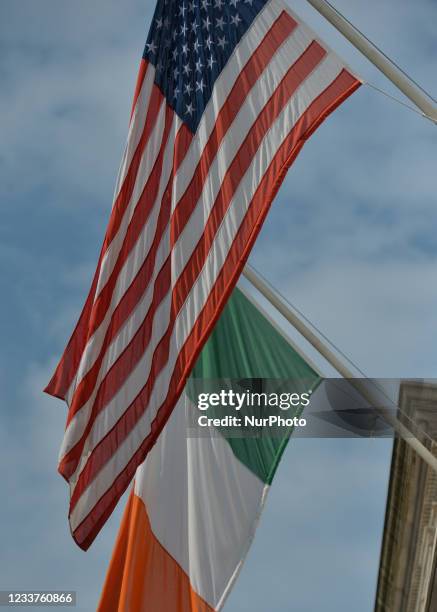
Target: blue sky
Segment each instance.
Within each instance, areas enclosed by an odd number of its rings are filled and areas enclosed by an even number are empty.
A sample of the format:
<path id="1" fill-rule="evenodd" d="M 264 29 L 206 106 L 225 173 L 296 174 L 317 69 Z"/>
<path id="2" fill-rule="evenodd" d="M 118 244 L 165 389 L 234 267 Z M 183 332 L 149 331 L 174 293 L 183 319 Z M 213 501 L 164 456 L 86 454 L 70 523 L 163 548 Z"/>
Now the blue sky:
<path id="1" fill-rule="evenodd" d="M 109 213 L 115 179 L 124 144 L 136 73 L 154 4 L 143 0 L 75 0 L 2 0 L 0 8 L 0 134 L 0 264 L 2 273 L 0 380 L 2 419 L 0 434 L 1 520 L 0 589 L 72 589 L 78 591 L 78 610 L 94 610 L 118 526 L 119 508 L 89 552 L 84 554 L 74 545 L 67 528 L 67 487 L 55 470 L 65 417 L 65 405 L 41 393 L 70 334 L 90 284 Z M 364 86 L 325 123 L 304 149 L 288 175 L 252 254 L 254 264 L 372 377 L 435 376 L 437 356 L 436 131 L 431 124 Z M 281 465 L 256 541 L 226 609 L 230 612 L 278 610 L 368 612 L 373 606 L 391 446 L 388 440 L 302 440 L 292 442 Z M 336 0 L 336 6 L 433 94 L 437 92 L 436 2 Z M 367 80 L 392 92 L 392 86 L 302 0 L 294 0 L 291 6 Z"/>

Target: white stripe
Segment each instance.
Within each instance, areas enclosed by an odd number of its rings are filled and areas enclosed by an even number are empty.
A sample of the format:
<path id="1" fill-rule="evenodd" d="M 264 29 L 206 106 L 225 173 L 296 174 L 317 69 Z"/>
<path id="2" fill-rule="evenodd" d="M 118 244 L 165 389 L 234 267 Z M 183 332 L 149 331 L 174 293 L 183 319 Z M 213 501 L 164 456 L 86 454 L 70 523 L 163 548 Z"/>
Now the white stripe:
<path id="1" fill-rule="evenodd" d="M 90 511 L 96 502 L 108 489 L 150 432 L 150 426 L 167 394 L 168 387 L 179 352 L 190 333 L 207 299 L 227 256 L 229 248 L 247 211 L 248 206 L 259 184 L 276 152 L 295 124 L 311 103 L 335 79 L 339 72 L 338 64 L 328 56 L 311 75 L 300 89 L 299 94 L 292 97 L 266 135 L 251 164 L 236 192 L 216 237 L 204 268 L 194 284 L 184 306 L 178 315 L 170 343 L 170 352 L 167 364 L 156 379 L 149 405 L 143 416 L 116 452 L 103 467 L 78 501 L 70 518 L 73 531 Z M 121 389 L 108 404 L 104 426 L 93 427 L 91 434 L 93 441 L 92 447 L 96 446 L 117 421 L 111 422 L 110 414 L 117 415 L 117 420 L 138 394 L 145 382 L 144 371 L 150 358 L 149 353 L 150 346 Z"/>
<path id="2" fill-rule="evenodd" d="M 84 445 L 80 459 L 76 469 L 69 481 L 72 493 L 79 477 L 87 462 L 90 455 L 95 447 L 117 422 L 121 415 L 132 402 L 138 393 L 133 393 L 135 389 L 139 392 L 147 381 L 152 363 L 152 357 L 157 345 L 168 329 L 170 318 L 171 294 L 169 291 L 156 312 L 151 338 L 148 346 L 141 359 L 123 386 L 111 399 L 107 405 L 96 417 Z M 83 423 L 78 418 L 77 423 Z M 150 431 L 151 419 L 148 425 Z"/>
<path id="3" fill-rule="evenodd" d="M 143 153 L 135 179 L 135 185 L 127 208 L 123 216 L 119 229 L 106 251 L 102 261 L 94 302 L 96 301 L 101 291 L 108 281 L 113 270 L 124 241 L 128 226 L 151 174 L 156 160 L 162 147 L 164 134 L 165 122 L 166 104 L 162 102 L 151 134 Z"/>
<path id="4" fill-rule="evenodd" d="M 135 178 L 135 183 L 131 198 L 123 216 L 119 229 L 107 249 L 102 259 L 94 301 L 94 303 L 111 274 L 122 246 L 127 228 L 150 173 L 159 150 L 156 143 L 162 135 L 164 127 L 162 120 L 165 110 L 165 105 L 161 105 L 159 112 L 159 125 L 155 127 L 143 152 L 139 166 L 139 170 Z M 128 140 L 118 175 L 114 199 L 115 203 L 142 134 L 153 84 L 155 72 L 154 65 L 150 65 L 147 70 L 135 109 L 130 126 Z M 92 336 L 88 341 L 82 355 L 75 375 L 65 396 L 65 401 L 70 405 L 76 388 L 86 373 L 92 366 L 97 355 L 91 349 L 95 341 Z M 87 362 L 89 353 L 94 354 L 94 361 Z"/>
<path id="5" fill-rule="evenodd" d="M 330 55 L 334 58 L 352 75 L 359 80 L 362 80 L 354 74 L 354 72 L 344 60 L 311 28 L 292 10 L 287 2 L 283 0 L 272 0 L 276 6 L 276 10 L 284 10 L 298 23 L 307 31 L 308 35 L 320 44 L 327 52 Z"/>
<path id="6" fill-rule="evenodd" d="M 197 243 L 203 234 L 205 225 L 211 212 L 222 185 L 224 179 L 234 158 L 238 153 L 246 137 L 271 97 L 290 68 L 312 42 L 306 35 L 304 31 L 297 29 L 281 47 L 273 58 L 267 69 L 263 73 L 238 113 L 232 125 L 223 139 L 216 156 L 210 166 L 207 178 L 197 204 L 172 253 L 172 280 L 174 286 L 187 263 Z"/>
<path id="7" fill-rule="evenodd" d="M 120 166 L 115 188 L 114 199 L 114 204 L 118 196 L 131 163 L 132 159 L 141 137 L 145 123 L 150 97 L 152 91 L 155 75 L 155 70 L 153 64 L 148 64 L 141 88 L 132 116 L 129 127 L 127 141 L 122 160 Z"/>
<path id="8" fill-rule="evenodd" d="M 157 250 L 154 270 L 149 284 L 146 291 L 130 317 L 126 321 L 107 349 L 99 371 L 94 389 L 89 399 L 73 418 L 66 430 L 60 452 L 60 460 L 79 441 L 83 434 L 101 381 L 134 336 L 144 319 L 149 309 L 153 294 L 155 280 L 169 253 L 168 244 L 168 230 L 166 230 L 167 240 L 162 240 Z M 172 132 L 165 150 L 163 161 L 163 168 L 160 185 L 153 209 L 146 225 L 147 231 L 143 231 L 137 242 L 139 253 L 149 252 L 155 233 L 162 197 L 169 180 L 173 164 L 174 150 L 172 136 L 179 129 L 180 120 L 175 116 Z M 99 354 L 114 311 L 121 299 L 118 285 L 124 280 L 119 277 L 112 298 L 111 303 L 104 320 L 90 340 L 86 348 L 87 354 L 83 356 L 82 366 L 83 370 L 78 374 L 76 387 L 95 362 Z"/>
<path id="9" fill-rule="evenodd" d="M 173 167 L 174 155 L 174 141 L 182 121 L 174 114 L 162 161 L 162 168 L 158 191 L 152 209 L 144 226 L 138 237 L 134 247 L 125 262 L 116 281 L 110 303 L 105 318 L 89 341 L 90 347 L 85 348 L 78 373 L 76 387 L 95 361 L 113 313 L 132 282 L 149 253 L 155 233 L 157 221 L 164 192 L 168 184 Z M 122 237 L 122 242 L 116 245 L 116 251 L 108 248 L 108 266 L 111 272 L 117 260 L 125 235 L 125 230 Z M 151 169 L 162 144 L 162 132 L 159 140 L 151 148 L 147 171 Z M 134 194 L 137 204 L 149 174 L 144 180 L 140 176 L 141 168 L 136 181 L 142 184 L 139 187 L 135 186 Z M 130 220 L 125 217 L 122 222 L 126 221 L 126 229 Z M 166 105 L 162 105 L 161 110 L 164 116 Z M 128 272 L 130 273 L 128 277 L 123 276 Z M 158 122 L 163 118 L 158 117 Z M 94 336 L 99 337 L 94 341 Z"/>
<path id="10" fill-rule="evenodd" d="M 129 286 L 148 254 L 153 241 L 158 216 L 164 191 L 168 183 L 173 165 L 174 143 L 175 136 L 181 124 L 180 118 L 174 115 L 162 162 L 162 170 L 157 197 L 145 225 L 136 242 L 134 247 L 125 262 L 115 284 L 109 305 L 104 318 L 98 328 L 89 339 L 82 354 L 75 378 L 72 382 L 66 396 L 66 400 L 69 406 L 73 399 L 74 393 L 82 380 L 93 366 L 100 352 L 104 338 L 112 318 L 115 309 L 128 289 L 127 285 L 123 284 L 123 270 L 135 267 L 135 271 L 130 277 Z M 105 258 L 102 265 L 103 271 L 99 280 L 105 275 L 105 261 L 106 265 L 106 273 L 108 277 L 116 262 L 119 253 L 112 251 L 109 259 Z M 123 221 L 127 225 L 130 221 L 125 214 Z M 152 154 L 149 155 L 149 165 L 153 160 Z M 138 253 L 141 253 L 142 260 L 138 261 Z M 165 106 L 161 105 L 161 111 L 165 113 Z M 117 244 L 117 249 L 121 250 L 122 244 Z M 107 252 L 111 251 L 113 242 Z M 156 144 L 151 152 L 155 152 Z"/>
<path id="11" fill-rule="evenodd" d="M 228 442 L 215 431 L 211 431 L 211 437 L 192 438 L 187 428 L 187 413 L 195 408 L 184 393 L 179 401 L 157 443 L 136 473 L 135 482 L 135 493 L 144 503 L 153 533 L 160 543 L 186 573 L 194 590 L 212 607 L 216 608 L 229 587 L 232 578 L 242 563 L 255 531 L 268 486 L 235 457 Z"/>
<path id="12" fill-rule="evenodd" d="M 94 389 L 88 400 L 72 419 L 65 432 L 59 456 L 59 462 L 73 448 L 82 437 L 86 428 L 97 393 L 102 379 L 116 361 L 120 355 L 128 345 L 143 322 L 151 305 L 156 277 L 159 270 L 163 265 L 168 256 L 165 242 L 161 244 L 157 252 L 155 273 L 152 280 L 133 313 L 127 320 L 114 340 L 108 348 L 102 362 Z M 77 470 L 81 469 L 79 464 Z"/>
<path id="13" fill-rule="evenodd" d="M 235 156 L 260 112 L 289 69 L 290 64 L 294 63 L 311 42 L 302 31 L 296 30 L 281 47 L 272 59 L 268 69 L 262 74 L 248 96 L 223 140 L 209 171 L 201 196 L 187 226 L 179 239 L 183 246 L 179 248 L 179 252 L 183 252 L 185 257 L 184 262 L 180 263 L 176 271 L 177 250 L 172 257 L 172 281 L 174 286 L 195 246 L 200 238 L 227 169 L 227 165 Z M 108 311 L 104 320 L 89 342 L 84 353 L 79 374 L 75 383 L 76 387 L 95 361 L 100 350 L 104 335 L 111 319 L 113 311 L 134 279 L 149 251 L 144 248 L 144 241 L 154 233 L 147 222 L 141 235 L 120 272 Z M 102 365 L 93 395 L 80 412 L 85 412 L 78 419 L 81 424 L 76 433 L 75 418 L 71 421 L 67 435 L 69 439 L 62 447 L 61 456 L 79 440 L 84 428 L 99 383 L 109 370 Z M 167 256 L 171 253 L 168 228 L 160 241 L 167 247 Z M 112 363 L 126 346 L 124 342 L 119 344 L 121 350 L 111 359 Z M 116 339 L 111 345 L 111 352 L 116 351 L 117 343 Z M 160 268 L 157 261 L 152 282 Z"/>

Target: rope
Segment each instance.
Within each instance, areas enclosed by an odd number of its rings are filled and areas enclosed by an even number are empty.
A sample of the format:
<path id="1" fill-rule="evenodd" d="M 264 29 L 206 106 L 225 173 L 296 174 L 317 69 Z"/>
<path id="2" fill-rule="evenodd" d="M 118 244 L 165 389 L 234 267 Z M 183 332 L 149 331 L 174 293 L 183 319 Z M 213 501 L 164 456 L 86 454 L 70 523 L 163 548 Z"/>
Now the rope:
<path id="1" fill-rule="evenodd" d="M 396 69 L 404 75 L 408 79 L 432 101 L 437 105 L 437 100 L 432 96 L 407 73 L 394 61 L 361 31 L 358 27 L 353 24 L 334 6 L 327 0 L 324 2 L 343 19 L 352 28 L 357 32 L 387 60 L 396 67 Z"/>
<path id="2" fill-rule="evenodd" d="M 424 118 L 428 120 L 435 125 L 437 125 L 437 121 L 417 108 L 403 101 L 389 93 L 381 89 L 373 84 L 363 80 L 363 84 L 368 86 L 386 97 L 391 100 L 405 107 L 411 111 Z"/>
<path id="3" fill-rule="evenodd" d="M 270 288 L 273 293 L 276 293 L 285 304 L 306 323 L 332 348 L 358 372 L 364 379 L 371 381 L 375 388 L 388 400 L 390 404 L 396 407 L 402 415 L 411 423 L 415 430 L 420 432 L 431 444 L 432 449 L 436 443 L 436 442 L 427 432 L 419 428 L 419 427 L 409 415 L 399 409 L 401 408 L 395 404 L 390 396 L 386 393 L 384 389 L 375 383 L 373 379 L 370 379 L 358 365 L 342 350 L 333 342 L 296 306 L 289 300 L 277 289 L 270 283 L 270 281 L 251 264 L 251 267 L 254 271 L 264 282 Z"/>

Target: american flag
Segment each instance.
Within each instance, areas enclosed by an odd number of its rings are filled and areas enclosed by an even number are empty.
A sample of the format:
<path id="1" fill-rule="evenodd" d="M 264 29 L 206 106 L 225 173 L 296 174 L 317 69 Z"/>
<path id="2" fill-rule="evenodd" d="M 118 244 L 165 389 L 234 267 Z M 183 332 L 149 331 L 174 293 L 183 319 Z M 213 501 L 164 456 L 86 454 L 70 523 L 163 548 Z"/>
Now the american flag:
<path id="1" fill-rule="evenodd" d="M 335 55 L 279 0 L 158 0 L 139 71 L 127 143 L 117 182 L 115 199 L 93 283 L 80 318 L 46 392 L 66 400 L 69 408 L 66 429 L 60 455 L 59 470 L 70 485 L 69 521 L 74 539 L 84 549 L 89 547 L 164 427 L 199 353 L 235 285 L 286 171 L 313 130 L 361 84 Z"/>

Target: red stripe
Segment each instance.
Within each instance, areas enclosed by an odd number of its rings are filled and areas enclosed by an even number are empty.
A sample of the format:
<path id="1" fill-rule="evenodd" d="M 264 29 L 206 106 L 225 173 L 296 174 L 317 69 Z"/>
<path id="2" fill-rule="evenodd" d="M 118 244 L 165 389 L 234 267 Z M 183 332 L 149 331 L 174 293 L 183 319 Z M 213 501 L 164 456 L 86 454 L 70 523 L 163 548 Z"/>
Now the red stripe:
<path id="1" fill-rule="evenodd" d="M 255 122 L 227 171 L 204 231 L 174 289 L 172 299 L 172 319 L 163 344 L 167 347 L 176 318 L 205 262 L 217 231 L 241 179 L 244 175 L 269 128 L 298 87 L 322 60 L 327 53 L 317 42 L 313 42 L 289 70 Z M 77 464 L 85 441 L 83 437 L 90 432 L 95 418 L 123 385 L 143 355 L 150 341 L 153 321 L 157 308 L 170 289 L 171 277 L 171 265 L 168 259 L 159 276 L 161 284 L 156 285 L 152 304 L 141 326 L 125 350 L 106 374 L 102 382 L 93 405 L 92 413 L 81 441 L 64 457 L 60 465 L 63 474 L 69 477 Z M 162 367 L 166 363 L 168 355 L 164 354 L 161 359 Z M 97 367 L 93 376 L 95 382 L 98 372 Z M 93 385 L 90 389 L 87 400 L 92 391 Z"/>
<path id="2" fill-rule="evenodd" d="M 172 109 L 166 105 L 165 126 L 161 148 L 149 178 L 141 195 L 129 225 L 123 245 L 108 281 L 95 302 L 89 325 L 91 336 L 99 326 L 95 321 L 102 321 L 108 309 L 118 275 L 149 217 L 155 203 L 161 179 L 163 158 L 174 116 Z M 98 371 L 104 354 L 101 352 L 94 365 L 77 387 L 69 411 L 68 424 L 76 412 L 88 399 L 94 387 Z M 105 339 L 107 347 L 109 338 L 107 333 Z M 113 327 L 111 320 L 111 328 Z"/>
<path id="3" fill-rule="evenodd" d="M 171 244 L 174 244 L 184 228 L 188 218 L 192 213 L 201 195 L 204 184 L 207 179 L 210 166 L 216 155 L 221 142 L 240 110 L 247 96 L 279 48 L 298 25 L 287 12 L 283 11 L 266 34 L 255 52 L 248 61 L 235 83 L 224 105 L 218 114 L 215 124 L 191 181 L 180 201 L 172 219 L 171 232 Z"/>
<path id="4" fill-rule="evenodd" d="M 326 55 L 326 51 L 314 40 L 311 44 L 289 70 L 259 115 L 242 144 L 227 171 L 201 238 L 197 244 L 177 283 L 173 292 L 173 301 L 176 312 L 181 309 L 189 293 L 205 262 L 218 230 L 237 189 L 261 143 L 268 131 L 297 89 L 320 63 Z"/>
<path id="5" fill-rule="evenodd" d="M 103 255 L 114 236 L 121 222 L 123 213 L 127 206 L 135 182 L 135 178 L 141 157 L 157 117 L 159 96 L 154 100 L 150 99 L 146 122 L 142 134 L 123 184 L 112 210 L 108 228 L 101 252 L 91 288 L 81 315 L 53 376 L 45 391 L 53 396 L 64 399 L 75 376 L 85 347 L 89 336 L 88 323 L 95 296 Z M 140 70 L 137 81 L 137 90 L 134 97 L 135 103 L 138 97 L 140 84 L 142 85 L 148 66 L 148 61 L 143 61 L 140 65 Z M 163 97 L 161 93 L 161 102 Z"/>
<path id="6" fill-rule="evenodd" d="M 192 134 L 183 123 L 176 137 L 174 146 L 175 152 L 172 171 L 165 191 L 162 200 L 153 242 L 148 255 L 137 275 L 131 284 L 118 305 L 114 310 L 110 328 L 105 338 L 104 346 L 107 346 L 108 342 L 114 338 L 135 307 L 148 284 L 153 271 L 156 252 L 161 238 L 170 217 L 171 195 L 171 189 L 174 175 L 178 169 L 190 145 L 192 138 Z M 134 242 L 142 226 L 141 224 L 144 219 L 143 209 L 147 210 L 147 206 L 154 203 L 154 197 L 149 199 L 151 192 L 156 195 L 159 180 L 156 176 L 156 184 L 147 187 L 137 208 L 138 214 L 134 215 L 127 236 L 127 242 Z M 157 168 L 162 168 L 158 163 Z M 79 393 L 79 387 L 75 394 Z"/>
<path id="7" fill-rule="evenodd" d="M 161 237 L 169 220 L 171 209 L 171 188 L 174 174 L 179 167 L 190 145 L 193 136 L 190 130 L 183 124 L 176 137 L 173 169 L 161 205 L 153 242 L 150 251 L 133 282 L 115 310 L 105 337 L 98 359 L 76 391 L 69 414 L 69 422 L 83 403 L 75 402 L 76 393 L 82 393 L 82 399 L 86 401 L 93 390 L 103 357 L 111 341 L 117 335 L 124 323 L 132 313 L 141 297 L 149 285 L 155 266 L 156 255 Z M 65 456 L 60 463 L 58 468 L 61 474 L 67 479 L 74 473 L 86 438 L 98 412 L 102 401 L 107 401 L 107 393 L 103 382 L 100 387 L 103 395 L 96 397 L 88 423 L 83 435 L 77 443 Z M 155 281 L 152 305 L 147 316 L 149 321 L 157 306 L 156 300 L 161 301 L 168 291 L 170 268 L 168 264 L 167 269 L 162 268 Z M 126 370 L 125 361 L 125 352 L 123 352 L 110 370 L 116 378 L 120 376 L 120 366 Z M 132 341 L 139 342 L 141 328 L 135 335 Z M 119 365 L 121 359 L 123 366 Z"/>
<path id="8" fill-rule="evenodd" d="M 138 73 L 136 85 L 134 94 L 133 99 L 131 111 L 131 120 L 135 109 L 143 84 L 149 62 L 143 58 L 140 60 L 140 65 Z"/>
<path id="9" fill-rule="evenodd" d="M 112 395 L 114 387 L 122 387 L 126 377 L 126 372 L 132 369 L 144 353 L 144 345 L 149 343 L 152 331 L 153 317 L 159 305 L 168 293 L 171 281 L 171 271 L 170 258 L 168 258 L 159 273 L 154 284 L 154 293 L 150 307 L 143 324 L 134 336 L 128 347 L 119 357 L 110 369 L 106 378 L 102 382 L 92 407 L 91 413 L 82 436 L 75 446 L 62 458 L 58 468 L 61 474 L 68 480 L 74 472 L 79 461 L 86 439 L 90 432 L 97 416 L 107 404 Z M 106 386 L 107 380 L 111 382 L 111 387 Z"/>
<path id="10" fill-rule="evenodd" d="M 130 461 L 129 465 L 117 478 L 114 490 L 111 489 L 103 496 L 98 514 L 105 509 L 109 514 L 116 501 L 114 494 L 120 486 L 123 491 L 133 474 L 133 470 L 140 464 L 153 444 L 166 421 L 176 400 L 176 396 L 181 392 L 191 368 L 239 275 L 269 208 L 271 202 L 285 175 L 286 171 L 310 134 L 328 114 L 361 84 L 344 70 L 332 85 L 314 102 L 301 118 L 276 155 L 257 191 L 244 221 L 232 246 L 225 265 L 201 315 L 196 322 L 189 339 L 180 354 L 171 381 L 167 398 L 152 425 L 152 431 Z M 96 448 L 79 480 L 71 500 L 71 511 L 85 489 L 112 454 L 111 447 L 118 446 L 142 415 L 150 397 L 154 372 L 143 389 L 104 441 L 106 448 L 101 444 Z M 157 348 L 152 369 L 157 370 L 165 354 L 169 340 L 166 336 Z M 88 531 L 90 525 L 86 526 L 86 520 L 76 531 L 78 543 L 84 545 L 87 537 L 81 529 Z"/>
<path id="11" fill-rule="evenodd" d="M 115 337 L 136 306 L 149 282 L 153 272 L 156 253 L 170 216 L 171 208 L 171 189 L 173 178 L 184 158 L 193 138 L 191 131 L 183 124 L 176 136 L 174 148 L 175 152 L 173 166 L 166 190 L 164 191 L 153 242 L 146 258 L 136 276 L 115 309 L 99 356 L 97 361 L 101 363 L 104 351 Z M 94 332 L 107 313 L 115 284 L 120 271 L 144 226 L 155 202 L 161 176 L 162 160 L 168 134 L 168 129 L 161 150 L 150 179 L 143 192 L 130 223 L 123 246 L 113 272 L 110 278 L 96 301 L 94 316 L 96 322 L 91 323 Z M 70 420 L 88 398 L 93 390 L 96 378 L 91 372 L 84 379 L 75 392 L 70 412 Z M 166 120 L 170 129 L 170 115 L 174 115 L 170 107 L 166 107 Z M 93 366 L 93 372 L 97 367 Z"/>
<path id="12" fill-rule="evenodd" d="M 187 221 L 199 197 L 202 187 L 207 175 L 207 166 L 214 158 L 225 133 L 235 118 L 245 98 L 279 47 L 290 34 L 297 25 L 290 15 L 283 11 L 249 60 L 236 82 L 219 114 L 219 119 L 210 137 L 191 183 L 178 206 L 176 214 L 172 223 L 173 231 L 177 236 Z M 108 304 L 108 297 L 102 304 L 100 313 L 96 318 L 92 328 L 94 332 L 106 314 L 105 308 Z M 71 413 L 73 416 L 86 400 L 82 400 Z M 105 288 L 106 295 L 112 294 L 111 287 Z M 112 288 L 115 281 L 114 274 Z M 88 393 L 89 398 L 92 389 Z M 112 334 L 111 339 L 116 336 Z"/>
<path id="13" fill-rule="evenodd" d="M 102 248 L 93 280 L 88 296 L 79 319 L 55 371 L 52 378 L 44 391 L 49 394 L 60 399 L 65 400 L 69 388 L 75 375 L 87 341 L 87 335 L 88 323 L 95 296 L 103 253 L 103 248 Z"/>
<path id="14" fill-rule="evenodd" d="M 141 161 L 144 150 L 149 140 L 155 126 L 161 107 L 164 102 L 164 96 L 158 87 L 152 86 L 150 98 L 143 132 L 134 154 L 128 171 L 114 205 L 105 238 L 105 249 L 109 246 L 118 231 L 125 212 L 129 204 L 135 184 L 139 166 Z"/>
<path id="15" fill-rule="evenodd" d="M 90 338 L 102 323 L 108 311 L 119 274 L 134 247 L 154 207 L 159 188 L 163 167 L 162 163 L 168 139 L 174 118 L 174 111 L 166 104 L 165 111 L 165 126 L 160 150 L 155 162 L 154 166 L 136 206 L 135 210 L 126 232 L 122 247 L 119 253 L 113 269 L 105 285 L 101 290 L 95 302 L 90 318 L 89 329 L 90 327 Z"/>

